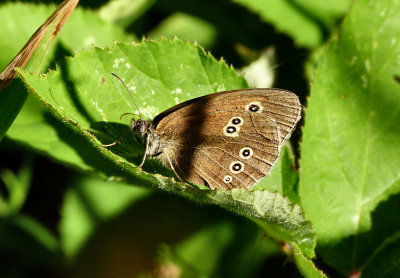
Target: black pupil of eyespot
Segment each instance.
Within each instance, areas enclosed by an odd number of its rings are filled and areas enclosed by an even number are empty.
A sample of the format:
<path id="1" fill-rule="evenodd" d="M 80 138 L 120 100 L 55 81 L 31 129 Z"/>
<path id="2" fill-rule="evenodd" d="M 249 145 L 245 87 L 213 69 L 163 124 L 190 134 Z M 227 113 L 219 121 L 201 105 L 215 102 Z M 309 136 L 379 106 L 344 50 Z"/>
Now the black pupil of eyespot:
<path id="1" fill-rule="evenodd" d="M 237 125 L 238 124 L 242 123 L 240 122 L 242 121 L 238 118 L 236 118 L 232 120 L 232 123 Z"/>
<path id="2" fill-rule="evenodd" d="M 233 168 L 235 168 L 233 169 L 237 171 L 241 169 L 241 165 L 239 164 L 234 164 Z"/>
<path id="3" fill-rule="evenodd" d="M 230 181 L 230 178 L 228 177 L 227 176 L 226 181 Z"/>
<path id="4" fill-rule="evenodd" d="M 243 152 L 243 156 L 249 156 L 250 155 L 250 151 L 248 150 L 244 150 Z"/>
<path id="5" fill-rule="evenodd" d="M 259 106 L 258 106 L 254 104 L 252 104 L 249 109 L 250 111 L 255 112 L 259 111 Z"/>
<path id="6" fill-rule="evenodd" d="M 232 133 L 236 131 L 236 128 L 231 126 L 230 125 L 227 129 L 228 134 L 229 133 Z"/>

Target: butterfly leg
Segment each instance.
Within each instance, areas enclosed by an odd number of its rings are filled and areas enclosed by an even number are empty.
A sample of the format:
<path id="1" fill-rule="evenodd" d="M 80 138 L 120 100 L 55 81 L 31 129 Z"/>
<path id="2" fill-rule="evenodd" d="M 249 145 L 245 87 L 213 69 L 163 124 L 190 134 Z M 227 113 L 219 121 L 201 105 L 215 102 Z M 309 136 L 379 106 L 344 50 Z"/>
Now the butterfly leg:
<path id="1" fill-rule="evenodd" d="M 139 136 L 136 132 L 133 132 L 134 136 L 136 140 L 141 146 L 146 147 L 146 142 L 144 142 L 143 137 Z"/>
<path id="2" fill-rule="evenodd" d="M 102 147 L 107 147 L 105 148 L 109 147 L 114 146 L 118 143 L 122 141 L 122 139 L 130 132 L 129 128 L 118 140 L 110 144 L 103 144 Z"/>
<path id="3" fill-rule="evenodd" d="M 168 161 L 170 165 L 170 167 L 181 182 L 185 182 L 178 174 L 175 169 L 169 156 L 168 153 L 165 153 Z"/>
<path id="4" fill-rule="evenodd" d="M 149 148 L 149 143 L 148 136 L 146 136 L 146 140 L 145 138 L 146 144 L 145 151 L 142 161 L 138 167 L 141 168 L 142 168 L 145 162 L 147 154 L 148 146 Z"/>

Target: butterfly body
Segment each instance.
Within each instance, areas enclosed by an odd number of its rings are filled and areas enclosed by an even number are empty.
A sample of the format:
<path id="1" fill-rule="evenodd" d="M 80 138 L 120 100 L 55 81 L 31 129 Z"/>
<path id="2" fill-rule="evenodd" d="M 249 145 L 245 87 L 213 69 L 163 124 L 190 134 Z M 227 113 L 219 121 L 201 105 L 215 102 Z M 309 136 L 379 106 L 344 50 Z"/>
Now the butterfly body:
<path id="1" fill-rule="evenodd" d="M 157 135 L 155 134 L 155 130 L 153 126 L 153 122 L 149 120 L 145 120 L 139 119 L 138 120 L 132 119 L 130 128 L 131 130 L 134 134 L 146 139 L 146 143 L 145 144 L 146 148 L 145 152 L 145 156 L 144 158 L 148 155 L 148 156 L 153 157 L 160 155 L 163 151 L 164 147 L 162 143 L 159 139 Z M 143 162 L 141 165 L 142 166 L 144 162 L 144 159 Z"/>
<path id="2" fill-rule="evenodd" d="M 301 106 L 297 96 L 288 91 L 277 89 L 249 89 L 217 93 L 190 100 L 177 105 L 161 113 L 153 121 L 131 120 L 131 130 L 145 138 L 146 146 L 145 156 L 156 157 L 173 170 L 178 177 L 192 183 L 205 185 L 211 188 L 227 189 L 244 187 L 249 189 L 261 179 L 266 176 L 279 156 L 279 151 L 282 144 L 290 135 L 294 127 L 300 118 Z"/>

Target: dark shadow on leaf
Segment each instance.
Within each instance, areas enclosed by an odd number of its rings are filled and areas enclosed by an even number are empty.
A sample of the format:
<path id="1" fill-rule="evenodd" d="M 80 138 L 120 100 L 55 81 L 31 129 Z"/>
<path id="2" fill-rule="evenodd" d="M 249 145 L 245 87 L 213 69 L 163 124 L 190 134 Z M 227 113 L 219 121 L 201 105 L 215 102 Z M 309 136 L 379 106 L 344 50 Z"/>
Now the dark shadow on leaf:
<path id="1" fill-rule="evenodd" d="M 60 71 L 61 75 L 61 77 L 69 93 L 71 100 L 76 108 L 80 113 L 83 117 L 85 117 L 87 121 L 92 122 L 94 122 L 94 118 L 93 118 L 85 107 L 80 99 L 80 98 L 82 94 L 77 91 L 77 87 L 74 81 L 71 80 L 70 68 L 69 70 L 68 65 L 68 64 L 64 62 L 59 64 Z M 63 53 L 68 51 L 61 45 L 63 44 L 58 44 L 57 47 L 57 52 Z"/>
<path id="2" fill-rule="evenodd" d="M 254 225 L 246 225 L 248 229 L 243 229 L 243 222 L 236 221 L 232 230 L 234 234 L 232 242 L 236 243 L 228 246 L 224 249 L 223 255 L 221 255 L 218 263 L 220 272 L 217 276 L 220 277 L 287 277 L 283 274 L 276 276 L 272 275 L 275 270 L 279 272 L 283 270 L 283 264 L 282 268 L 278 267 L 268 269 L 266 276 L 260 275 L 254 275 L 258 272 L 260 272 L 262 267 L 266 262 L 257 260 L 258 258 L 251 252 L 248 250 L 256 249 L 256 245 L 265 247 L 265 241 L 272 240 L 272 239 L 265 235 L 265 231 L 261 230 L 259 226 L 254 223 Z M 253 275 L 251 275 L 247 272 L 252 269 Z M 293 264 L 294 274 L 299 272 L 295 270 L 295 268 Z M 282 258 L 281 262 L 286 259 L 287 258 Z M 232 269 L 232 265 L 237 266 Z M 299 276 L 289 276 L 292 277 L 301 277 Z M 249 255 L 254 255 L 251 257 L 247 256 Z M 279 254 L 283 257 L 284 257 L 283 254 Z"/>
<path id="3" fill-rule="evenodd" d="M 356 270 L 361 270 L 362 276 L 375 277 L 371 272 L 365 272 L 361 267 L 369 268 L 369 271 L 376 271 L 376 274 L 381 277 L 379 273 L 388 267 L 388 260 L 392 260 L 396 259 L 385 255 L 388 250 L 384 251 L 392 244 L 387 240 L 390 239 L 397 243 L 397 255 L 400 251 L 399 243 L 399 236 L 394 236 L 400 232 L 400 203 L 399 201 L 400 195 L 392 195 L 388 200 L 381 202 L 371 214 L 371 226 L 369 230 L 360 233 L 346 238 L 335 244 L 328 244 L 317 248 L 318 252 L 322 255 L 324 262 L 346 275 Z M 390 270 L 395 272 L 387 273 L 385 277 L 397 277 L 400 267 Z M 386 240 L 388 244 L 383 250 L 379 249 Z M 352 258 L 354 253 L 355 259 Z"/>
<path id="4" fill-rule="evenodd" d="M 107 147 L 110 151 L 119 156 L 136 165 L 140 164 L 143 158 L 144 152 L 144 147 L 142 142 L 138 142 L 135 136 L 129 131 L 115 146 Z M 128 125 L 119 123 L 111 122 L 100 122 L 91 122 L 90 131 L 102 144 L 110 144 L 120 139 L 122 135 L 126 133 L 129 129 Z M 157 173 L 163 175 L 163 176 L 174 177 L 173 172 L 156 160 L 147 158 L 143 168 L 144 171 L 155 174 Z"/>
<path id="5" fill-rule="evenodd" d="M 58 138 L 66 144 L 73 148 L 83 161 L 93 169 L 88 169 L 88 171 L 99 172 L 103 174 L 108 177 L 112 176 L 123 177 L 125 176 L 123 170 L 114 162 L 108 159 L 99 152 L 97 148 L 95 148 L 90 140 L 87 136 L 79 134 L 72 129 L 64 125 L 60 124 L 60 121 L 54 117 L 51 113 L 44 111 L 43 115 L 49 125 L 53 126 L 53 127 L 57 133 Z M 137 184 L 142 184 L 146 182 L 130 175 L 129 177 L 131 182 L 137 182 Z"/>

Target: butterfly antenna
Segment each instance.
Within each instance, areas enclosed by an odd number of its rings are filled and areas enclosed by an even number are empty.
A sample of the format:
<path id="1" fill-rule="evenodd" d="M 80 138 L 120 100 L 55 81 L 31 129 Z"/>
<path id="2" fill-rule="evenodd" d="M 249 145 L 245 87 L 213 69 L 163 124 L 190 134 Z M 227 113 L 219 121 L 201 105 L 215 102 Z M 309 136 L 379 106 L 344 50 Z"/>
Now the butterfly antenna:
<path id="1" fill-rule="evenodd" d="M 126 115 L 130 115 L 139 116 L 141 119 L 141 115 L 133 113 L 132 113 L 126 112 L 128 113 L 125 113 L 120 116 L 120 120 L 122 120 Z"/>
<path id="2" fill-rule="evenodd" d="M 114 73 L 110 73 L 114 76 L 120 80 L 120 81 L 124 86 L 128 92 L 136 107 L 139 114 L 140 119 L 142 119 L 142 116 L 139 109 L 137 104 L 132 95 L 130 91 L 124 82 L 119 76 Z M 123 116 L 127 114 L 129 113 L 125 113 Z M 131 114 L 136 115 L 136 114 L 131 113 Z"/>
<path id="3" fill-rule="evenodd" d="M 296 55 L 281 62 L 276 64 L 269 67 L 271 69 L 275 69 L 290 63 L 294 61 L 307 55 L 307 53 L 308 52 L 304 51 L 302 52 L 301 52 Z"/>

